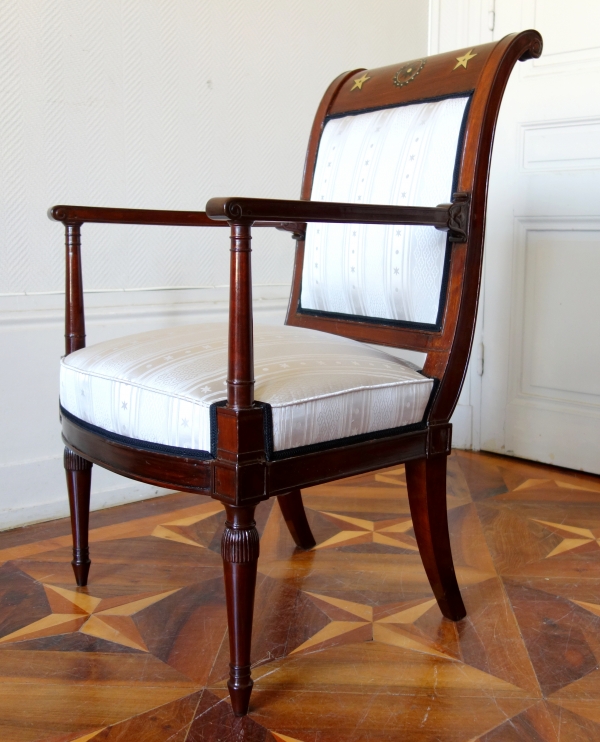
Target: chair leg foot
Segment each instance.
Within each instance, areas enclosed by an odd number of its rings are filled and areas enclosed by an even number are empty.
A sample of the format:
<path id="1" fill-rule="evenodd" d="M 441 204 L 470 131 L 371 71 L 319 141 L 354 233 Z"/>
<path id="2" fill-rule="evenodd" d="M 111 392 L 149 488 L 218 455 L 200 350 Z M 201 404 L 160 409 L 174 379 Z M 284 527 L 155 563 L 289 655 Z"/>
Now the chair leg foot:
<path id="1" fill-rule="evenodd" d="M 237 717 L 242 717 L 248 714 L 249 704 L 253 685 L 253 681 L 250 676 L 250 670 L 249 666 L 244 678 L 238 674 L 235 681 L 230 678 L 236 671 L 233 667 L 230 667 L 230 677 L 227 684 L 234 714 Z"/>
<path id="2" fill-rule="evenodd" d="M 308 522 L 302 500 L 301 491 L 298 488 L 285 495 L 278 496 L 278 502 L 287 526 L 297 546 L 302 549 L 308 550 L 314 547 L 316 543 Z"/>
<path id="3" fill-rule="evenodd" d="M 253 682 L 251 678 L 251 645 L 254 599 L 259 551 L 259 538 L 254 519 L 255 506 L 233 506 L 225 505 L 227 518 L 221 544 L 221 551 L 224 569 L 230 652 L 230 676 L 227 684 L 235 716 L 247 715 Z"/>
<path id="4" fill-rule="evenodd" d="M 77 586 L 84 587 L 87 585 L 89 572 L 91 564 L 89 557 L 89 551 L 86 550 L 86 555 L 75 555 L 75 548 L 74 550 L 74 558 L 71 562 Z"/>
<path id="5" fill-rule="evenodd" d="M 88 542 L 91 478 L 92 463 L 72 451 L 67 446 L 64 451 L 64 465 L 68 488 L 73 544 L 73 556 L 72 565 L 77 585 L 81 587 L 86 586 L 91 565 Z"/>
<path id="6" fill-rule="evenodd" d="M 406 463 L 406 475 L 409 501 L 415 535 L 426 573 L 441 611 L 446 618 L 458 622 L 467 615 L 457 581 L 452 557 L 448 527 L 446 496 L 446 479 L 447 455 L 440 455 L 412 461 Z"/>

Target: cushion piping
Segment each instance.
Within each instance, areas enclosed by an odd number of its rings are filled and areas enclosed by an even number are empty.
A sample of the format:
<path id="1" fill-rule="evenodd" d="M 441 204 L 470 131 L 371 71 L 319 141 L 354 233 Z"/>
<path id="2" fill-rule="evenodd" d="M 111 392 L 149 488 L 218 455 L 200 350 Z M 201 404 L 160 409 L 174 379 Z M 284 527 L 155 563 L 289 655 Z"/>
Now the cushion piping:
<path id="1" fill-rule="evenodd" d="M 311 396 L 286 402 L 271 404 L 274 408 L 283 408 L 305 403 L 352 393 L 378 389 L 393 388 L 413 384 L 420 384 L 429 381 L 415 365 L 391 355 L 390 360 L 397 363 L 398 361 L 420 374 L 424 378 L 387 382 L 377 384 L 365 385 L 365 384 L 320 395 Z M 63 361 L 65 367 L 80 374 L 112 382 L 116 382 L 154 393 L 181 400 L 203 408 L 212 407 L 213 403 L 209 405 L 193 397 L 167 391 L 126 379 L 121 379 L 93 371 L 81 369 L 75 366 L 70 366 Z"/>
<path id="2" fill-rule="evenodd" d="M 204 460 L 213 459 L 214 455 L 208 451 L 178 447 L 141 440 L 118 434 L 87 422 L 77 417 L 68 411 L 61 405 L 59 405 L 61 415 L 84 429 L 119 443 L 137 448 L 166 454 L 199 459 Z M 212 407 L 217 405 L 211 405 L 211 434 L 214 426 L 212 424 Z"/>

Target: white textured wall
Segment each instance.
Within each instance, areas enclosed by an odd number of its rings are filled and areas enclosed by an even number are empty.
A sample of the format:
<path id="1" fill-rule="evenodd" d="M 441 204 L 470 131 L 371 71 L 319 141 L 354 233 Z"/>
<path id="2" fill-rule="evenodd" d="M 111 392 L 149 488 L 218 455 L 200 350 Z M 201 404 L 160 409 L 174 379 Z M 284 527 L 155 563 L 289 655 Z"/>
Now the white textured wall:
<path id="1" fill-rule="evenodd" d="M 0 368 L 0 528 L 67 513 L 57 412 L 59 358 L 62 353 L 63 227 L 46 219 L 46 208 L 57 203 L 131 207 L 202 209 L 209 196 L 252 195 L 294 199 L 299 193 L 304 156 L 312 118 L 325 87 L 339 73 L 352 67 L 384 65 L 426 54 L 428 0 L 382 0 L 369 6 L 355 0 L 219 0 L 0 0 Z M 88 342 L 170 324 L 226 317 L 228 241 L 225 231 L 84 225 L 83 231 L 84 280 L 88 293 Z M 255 234 L 254 271 L 257 320 L 282 322 L 291 278 L 293 241 L 286 234 L 262 231 Z M 94 468 L 93 508 L 151 495 L 155 491 Z"/>

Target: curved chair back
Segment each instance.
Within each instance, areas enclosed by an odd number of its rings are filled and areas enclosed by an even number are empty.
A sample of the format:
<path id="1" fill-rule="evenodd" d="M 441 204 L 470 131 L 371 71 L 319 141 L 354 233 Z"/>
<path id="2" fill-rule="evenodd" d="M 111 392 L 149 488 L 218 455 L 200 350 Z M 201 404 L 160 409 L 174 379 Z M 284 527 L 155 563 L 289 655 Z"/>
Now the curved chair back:
<path id="1" fill-rule="evenodd" d="M 537 31 L 526 31 L 489 44 L 373 70 L 356 70 L 339 76 L 326 91 L 315 117 L 308 148 L 301 198 L 334 202 L 420 206 L 454 203 L 455 224 L 462 238 L 427 226 L 308 224 L 305 240 L 298 243 L 287 323 L 333 333 L 372 343 L 427 352 L 424 372 L 440 381 L 429 415 L 430 422 L 448 420 L 458 397 L 471 346 L 480 282 L 488 176 L 493 135 L 503 91 L 514 64 L 520 59 L 540 56 L 542 41 Z"/>

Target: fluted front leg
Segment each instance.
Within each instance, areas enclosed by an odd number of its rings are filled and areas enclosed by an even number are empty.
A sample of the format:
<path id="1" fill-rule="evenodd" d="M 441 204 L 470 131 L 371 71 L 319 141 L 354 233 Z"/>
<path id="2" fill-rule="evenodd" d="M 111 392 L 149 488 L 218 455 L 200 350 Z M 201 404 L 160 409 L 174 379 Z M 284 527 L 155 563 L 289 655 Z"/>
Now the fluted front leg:
<path id="1" fill-rule="evenodd" d="M 88 538 L 92 463 L 65 447 L 64 452 L 64 466 L 66 475 L 69 499 L 73 544 L 73 556 L 72 565 L 77 584 L 81 587 L 87 585 L 90 564 Z"/>
<path id="2" fill-rule="evenodd" d="M 259 537 L 254 518 L 255 506 L 226 506 L 227 519 L 222 539 L 221 550 L 224 568 L 230 651 L 230 675 L 228 686 L 233 709 L 236 716 L 247 715 L 253 682 L 251 678 L 250 661 L 253 614 L 257 567 L 259 552 Z"/>

